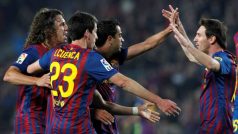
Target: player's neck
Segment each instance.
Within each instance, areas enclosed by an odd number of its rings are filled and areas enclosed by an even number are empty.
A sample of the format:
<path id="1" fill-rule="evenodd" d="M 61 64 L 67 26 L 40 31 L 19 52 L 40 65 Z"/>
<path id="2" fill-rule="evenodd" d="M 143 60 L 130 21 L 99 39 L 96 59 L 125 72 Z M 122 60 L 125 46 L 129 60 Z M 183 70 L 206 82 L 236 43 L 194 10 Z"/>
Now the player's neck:
<path id="1" fill-rule="evenodd" d="M 220 51 L 224 51 L 224 49 L 222 49 L 217 43 L 213 45 L 212 44 L 209 50 L 209 55 L 213 55 L 215 53 Z"/>
<path id="2" fill-rule="evenodd" d="M 87 44 L 86 40 L 82 39 L 78 40 L 76 40 L 72 41 L 72 44 L 80 46 L 81 48 L 85 48 L 86 49 L 87 48 Z"/>

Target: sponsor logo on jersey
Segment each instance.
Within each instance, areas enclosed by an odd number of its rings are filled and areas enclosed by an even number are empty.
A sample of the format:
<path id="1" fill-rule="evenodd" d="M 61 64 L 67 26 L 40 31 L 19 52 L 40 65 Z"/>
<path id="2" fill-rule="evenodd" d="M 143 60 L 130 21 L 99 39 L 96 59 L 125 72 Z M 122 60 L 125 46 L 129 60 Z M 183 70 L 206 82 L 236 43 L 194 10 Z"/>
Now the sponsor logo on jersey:
<path id="1" fill-rule="evenodd" d="M 18 57 L 18 61 L 17 59 L 16 63 L 20 64 L 24 63 L 23 62 L 26 58 L 28 54 L 24 53 L 23 53 Z"/>
<path id="2" fill-rule="evenodd" d="M 103 58 L 103 59 L 100 60 L 100 61 L 107 71 L 109 71 L 113 69 L 109 63 Z"/>

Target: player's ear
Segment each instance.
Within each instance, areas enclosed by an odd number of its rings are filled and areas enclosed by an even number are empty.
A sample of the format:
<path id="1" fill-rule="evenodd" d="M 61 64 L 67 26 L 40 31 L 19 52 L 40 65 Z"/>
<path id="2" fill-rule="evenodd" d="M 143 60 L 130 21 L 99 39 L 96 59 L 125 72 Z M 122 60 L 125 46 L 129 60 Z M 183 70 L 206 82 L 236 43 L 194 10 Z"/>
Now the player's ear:
<path id="1" fill-rule="evenodd" d="M 111 41 L 113 38 L 110 34 L 107 38 L 108 41 Z"/>
<path id="2" fill-rule="evenodd" d="M 113 40 L 113 38 L 110 34 L 107 38 L 107 40 L 109 43 L 110 45 Z"/>
<path id="3" fill-rule="evenodd" d="M 210 44 L 214 44 L 216 40 L 216 36 L 212 35 L 212 36 L 208 38 L 210 39 L 208 39 L 210 43 Z"/>
<path id="4" fill-rule="evenodd" d="M 89 30 L 87 29 L 84 34 L 85 37 L 88 38 L 90 34 Z"/>

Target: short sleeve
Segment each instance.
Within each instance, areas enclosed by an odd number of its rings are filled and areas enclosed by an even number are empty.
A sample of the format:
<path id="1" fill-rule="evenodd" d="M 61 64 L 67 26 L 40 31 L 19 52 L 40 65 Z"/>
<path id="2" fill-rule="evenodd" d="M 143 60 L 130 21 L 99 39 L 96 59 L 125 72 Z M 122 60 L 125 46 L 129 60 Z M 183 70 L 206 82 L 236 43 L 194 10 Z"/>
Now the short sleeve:
<path id="1" fill-rule="evenodd" d="M 232 64 L 231 59 L 229 59 L 227 55 L 225 53 L 221 53 L 223 54 L 214 55 L 214 57 L 212 57 L 220 63 L 220 69 L 219 73 L 222 74 L 229 74 L 230 73 L 232 68 Z"/>
<path id="2" fill-rule="evenodd" d="M 85 68 L 90 76 L 97 80 L 98 82 L 102 82 L 104 80 L 108 79 L 113 76 L 113 75 L 117 73 L 117 70 L 112 67 L 111 66 L 106 60 L 106 59 L 102 57 L 102 56 L 95 52 L 90 52 L 86 63 Z"/>
<path id="3" fill-rule="evenodd" d="M 36 61 L 39 57 L 38 50 L 37 52 L 36 48 L 27 48 L 29 49 L 25 49 L 20 55 L 17 60 L 17 62 L 16 60 L 13 64 L 13 66 L 15 66 L 20 69 L 20 70 L 22 73 L 26 73 L 27 71 L 27 69 L 28 65 L 29 65 Z"/>
<path id="4" fill-rule="evenodd" d="M 50 68 L 51 58 L 52 52 L 53 54 L 54 49 L 49 50 L 47 53 L 46 53 L 39 59 L 39 63 L 41 67 L 44 71 L 48 71 Z"/>

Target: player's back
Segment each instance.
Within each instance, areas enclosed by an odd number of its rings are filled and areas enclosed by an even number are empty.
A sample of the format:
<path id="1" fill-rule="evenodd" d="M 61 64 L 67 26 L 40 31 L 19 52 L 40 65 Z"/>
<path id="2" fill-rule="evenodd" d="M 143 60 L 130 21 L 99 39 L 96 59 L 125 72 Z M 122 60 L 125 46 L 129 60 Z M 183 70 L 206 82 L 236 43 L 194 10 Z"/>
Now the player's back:
<path id="1" fill-rule="evenodd" d="M 53 88 L 52 92 L 55 114 L 52 121 L 51 127 L 53 132 L 47 132 L 50 133 L 62 133 L 66 132 L 71 133 L 93 133 L 94 131 L 91 124 L 90 119 L 89 109 L 88 107 L 91 103 L 93 94 L 95 87 L 95 82 L 89 75 L 85 69 L 87 60 L 88 60 L 88 56 L 91 50 L 82 48 L 76 45 L 71 44 L 65 45 L 55 49 L 52 53 L 50 69 L 51 75 L 51 81 Z"/>

